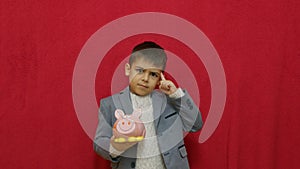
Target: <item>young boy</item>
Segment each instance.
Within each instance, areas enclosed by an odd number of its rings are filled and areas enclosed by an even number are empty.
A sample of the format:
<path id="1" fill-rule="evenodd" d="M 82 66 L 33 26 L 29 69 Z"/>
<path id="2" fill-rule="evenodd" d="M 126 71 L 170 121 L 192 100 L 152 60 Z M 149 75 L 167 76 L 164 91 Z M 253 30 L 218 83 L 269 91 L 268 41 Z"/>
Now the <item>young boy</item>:
<path id="1" fill-rule="evenodd" d="M 143 42 L 134 48 L 130 57 L 129 62 L 125 66 L 125 73 L 129 78 L 129 86 L 119 93 L 107 98 L 102 99 L 100 103 L 99 117 L 99 121 L 94 141 L 94 150 L 104 158 L 111 161 L 112 168 L 125 169 L 135 168 L 138 169 L 188 169 L 189 167 L 186 151 L 183 138 L 183 131 L 194 132 L 202 128 L 202 120 L 201 115 L 198 109 L 187 92 L 181 89 L 176 87 L 172 81 L 165 79 L 163 72 L 165 68 L 167 59 L 166 54 L 162 47 L 153 42 Z M 137 142 L 122 142 L 124 143 L 115 142 L 114 139 L 120 136 L 112 127 L 116 120 L 114 113 L 116 109 L 121 109 L 127 114 L 131 114 L 133 111 L 138 109 L 142 111 L 141 120 L 145 126 L 146 134 L 144 140 Z M 159 89 L 154 89 L 158 86 Z"/>

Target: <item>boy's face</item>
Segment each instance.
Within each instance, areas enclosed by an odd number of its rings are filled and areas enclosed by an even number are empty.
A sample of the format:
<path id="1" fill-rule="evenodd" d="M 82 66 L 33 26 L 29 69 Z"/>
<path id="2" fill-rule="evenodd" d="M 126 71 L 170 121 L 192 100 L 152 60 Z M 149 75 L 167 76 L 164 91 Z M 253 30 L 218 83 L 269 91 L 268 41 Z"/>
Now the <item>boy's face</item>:
<path id="1" fill-rule="evenodd" d="M 162 68 L 163 67 L 158 67 L 153 65 L 152 63 L 141 58 L 137 58 L 132 64 L 131 66 L 127 63 L 125 66 L 125 74 L 129 77 L 129 81 L 130 91 L 135 94 L 141 96 L 145 96 L 151 93 L 159 83 L 160 81 L 160 75 Z"/>

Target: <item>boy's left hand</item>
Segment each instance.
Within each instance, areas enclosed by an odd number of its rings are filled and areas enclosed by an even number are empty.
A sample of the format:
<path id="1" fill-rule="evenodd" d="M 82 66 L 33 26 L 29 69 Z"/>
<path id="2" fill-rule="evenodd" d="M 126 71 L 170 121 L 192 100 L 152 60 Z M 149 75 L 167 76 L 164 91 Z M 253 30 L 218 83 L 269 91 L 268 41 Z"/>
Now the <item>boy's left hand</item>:
<path id="1" fill-rule="evenodd" d="M 161 79 L 159 87 L 159 89 L 163 92 L 168 95 L 170 95 L 177 91 L 177 88 L 173 82 L 169 80 L 166 80 L 162 72 L 161 74 Z"/>

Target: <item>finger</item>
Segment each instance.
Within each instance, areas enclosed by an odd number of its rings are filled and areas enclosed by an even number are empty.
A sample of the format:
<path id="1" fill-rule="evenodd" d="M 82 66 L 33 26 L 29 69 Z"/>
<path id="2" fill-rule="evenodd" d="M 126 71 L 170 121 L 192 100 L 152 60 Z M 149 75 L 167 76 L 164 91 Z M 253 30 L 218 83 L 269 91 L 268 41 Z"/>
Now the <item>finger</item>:
<path id="1" fill-rule="evenodd" d="M 166 80 L 162 72 L 161 73 L 161 78 L 164 82 Z"/>
<path id="2" fill-rule="evenodd" d="M 118 133 L 116 130 L 117 129 L 113 129 L 113 135 L 114 137 L 118 137 L 119 134 Z"/>
<path id="3" fill-rule="evenodd" d="M 170 85 L 171 84 L 167 83 L 167 81 L 163 81 L 160 86 L 160 89 L 167 90 L 171 89 L 170 88 Z"/>
<path id="4" fill-rule="evenodd" d="M 162 83 L 161 86 L 161 88 L 166 89 L 167 89 L 167 87 L 166 83 Z"/>

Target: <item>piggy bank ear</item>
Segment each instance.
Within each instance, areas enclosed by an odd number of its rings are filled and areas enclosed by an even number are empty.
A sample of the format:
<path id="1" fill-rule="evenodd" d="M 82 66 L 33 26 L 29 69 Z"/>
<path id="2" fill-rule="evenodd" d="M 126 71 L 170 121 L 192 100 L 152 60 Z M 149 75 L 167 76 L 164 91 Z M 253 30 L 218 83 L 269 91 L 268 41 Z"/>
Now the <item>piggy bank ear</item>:
<path id="1" fill-rule="evenodd" d="M 117 119 L 122 118 L 125 116 L 124 112 L 122 110 L 118 109 L 116 109 L 115 114 L 115 116 Z"/>
<path id="2" fill-rule="evenodd" d="M 140 117 L 142 113 L 141 109 L 136 109 L 135 111 L 134 109 L 133 115 L 139 118 Z"/>

